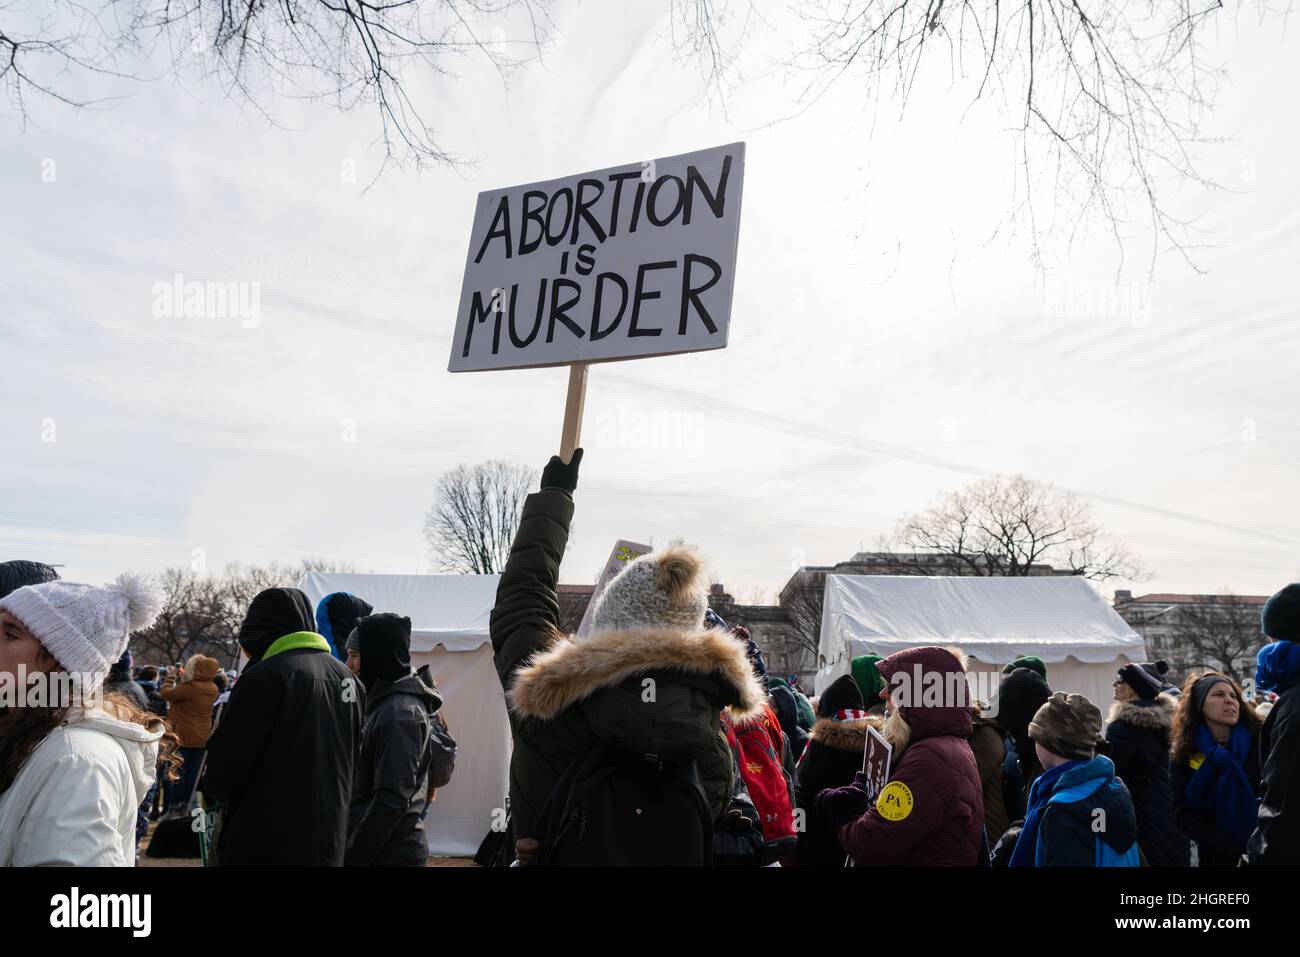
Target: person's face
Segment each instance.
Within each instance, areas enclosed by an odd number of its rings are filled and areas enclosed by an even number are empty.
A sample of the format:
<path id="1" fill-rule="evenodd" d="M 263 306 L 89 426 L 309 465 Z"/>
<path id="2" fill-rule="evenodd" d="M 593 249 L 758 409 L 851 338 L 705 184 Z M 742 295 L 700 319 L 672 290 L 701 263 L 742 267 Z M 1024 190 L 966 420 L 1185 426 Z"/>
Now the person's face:
<path id="1" fill-rule="evenodd" d="M 360 653 L 354 650 L 349 650 L 346 665 L 353 674 L 359 676 L 361 665 Z"/>
<path id="2" fill-rule="evenodd" d="M 1121 702 L 1130 701 L 1136 697 L 1136 692 L 1124 681 L 1118 678 L 1113 682 L 1114 696 L 1114 700 Z"/>
<path id="3" fill-rule="evenodd" d="M 20 620 L 7 611 L 0 611 L 0 673 L 11 675 L 17 681 L 19 666 L 25 666 L 27 673 L 44 672 L 51 670 L 57 663 L 53 658 Z"/>
<path id="4" fill-rule="evenodd" d="M 1219 682 L 1212 687 L 1207 696 L 1203 708 L 1203 714 L 1206 720 L 1228 726 L 1235 726 L 1239 719 L 1240 713 L 1240 702 L 1233 686 L 1225 682 Z"/>

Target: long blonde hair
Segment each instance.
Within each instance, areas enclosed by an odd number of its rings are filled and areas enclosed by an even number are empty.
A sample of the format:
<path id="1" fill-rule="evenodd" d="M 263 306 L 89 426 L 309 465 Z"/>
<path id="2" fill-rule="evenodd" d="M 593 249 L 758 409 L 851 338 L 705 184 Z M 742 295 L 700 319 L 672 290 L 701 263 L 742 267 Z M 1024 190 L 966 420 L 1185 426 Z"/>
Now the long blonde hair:
<path id="1" fill-rule="evenodd" d="M 887 713 L 881 730 L 892 749 L 891 763 L 897 761 L 910 742 L 912 732 L 910 726 L 898 708 L 891 708 Z"/>

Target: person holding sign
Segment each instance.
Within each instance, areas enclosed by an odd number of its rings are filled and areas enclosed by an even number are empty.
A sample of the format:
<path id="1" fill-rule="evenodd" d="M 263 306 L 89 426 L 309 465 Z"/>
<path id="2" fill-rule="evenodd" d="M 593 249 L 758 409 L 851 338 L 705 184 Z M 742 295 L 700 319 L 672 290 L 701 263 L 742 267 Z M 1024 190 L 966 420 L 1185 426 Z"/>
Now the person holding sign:
<path id="1" fill-rule="evenodd" d="M 506 692 L 513 743 L 510 768 L 508 854 L 544 863 L 708 865 L 712 855 L 712 823 L 727 809 L 733 790 L 732 755 L 721 732 L 720 711 L 729 705 L 735 718 L 748 721 L 763 713 L 767 697 L 737 640 L 717 630 L 706 630 L 707 578 L 699 558 L 687 549 L 673 548 L 634 559 L 609 583 L 593 613 L 590 633 L 580 639 L 559 633 L 556 587 L 569 532 L 582 449 L 576 449 L 569 463 L 554 455 L 542 473 L 541 490 L 527 497 L 489 621 L 498 676 Z"/>
<path id="2" fill-rule="evenodd" d="M 860 817 L 838 828 L 839 844 L 858 866 L 977 866 L 982 841 L 983 813 L 980 776 L 967 739 L 971 731 L 970 695 L 962 662 L 946 649 L 930 646 L 899 651 L 876 664 L 890 691 L 892 709 L 885 723 L 886 736 L 893 748 L 893 773 L 880 794 L 872 802 L 859 777 L 852 788 L 859 791 Z"/>

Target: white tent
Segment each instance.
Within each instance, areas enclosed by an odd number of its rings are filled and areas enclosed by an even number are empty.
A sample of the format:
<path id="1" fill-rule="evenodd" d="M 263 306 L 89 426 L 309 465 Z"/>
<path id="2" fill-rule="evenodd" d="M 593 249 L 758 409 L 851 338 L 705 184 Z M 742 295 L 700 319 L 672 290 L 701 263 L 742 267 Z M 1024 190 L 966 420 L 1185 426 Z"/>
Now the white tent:
<path id="1" fill-rule="evenodd" d="M 970 657 L 969 671 L 982 673 L 977 688 L 995 688 L 1002 666 L 1018 656 L 1035 655 L 1048 666 L 1048 681 L 1053 690 L 1083 693 L 1106 714 L 1112 695 L 1111 683 L 1119 666 L 1145 658 L 1144 642 L 1085 580 L 1076 577 L 952 577 L 830 575 L 826 577 L 819 648 L 819 669 L 814 683 L 818 694 L 848 670 L 851 658 L 870 653 L 884 656 L 907 648 L 926 645 L 957 646 Z"/>
<path id="2" fill-rule="evenodd" d="M 444 701 L 442 712 L 458 747 L 457 766 L 450 784 L 439 792 L 424 822 L 431 855 L 471 856 L 491 826 L 494 809 L 503 808 L 507 791 L 511 738 L 503 693 L 495 670 L 488 628 L 499 575 L 450 576 L 311 573 L 306 575 L 298 586 L 316 606 L 330 592 L 350 592 L 372 605 L 376 612 L 394 612 L 412 619 L 412 663 L 416 668 L 428 663 Z"/>

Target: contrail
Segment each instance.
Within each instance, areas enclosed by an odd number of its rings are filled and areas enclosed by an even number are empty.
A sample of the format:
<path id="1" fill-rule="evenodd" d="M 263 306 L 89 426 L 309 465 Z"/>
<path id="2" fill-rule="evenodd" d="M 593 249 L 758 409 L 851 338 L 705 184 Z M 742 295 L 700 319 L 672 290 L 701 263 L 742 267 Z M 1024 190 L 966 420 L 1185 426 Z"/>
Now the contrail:
<path id="1" fill-rule="evenodd" d="M 686 389 L 668 388 L 626 375 L 623 381 L 656 394 L 670 394 L 704 404 L 721 418 L 756 424 L 792 435 L 818 439 L 839 447 L 852 447 L 878 455 L 948 471 L 979 477 L 991 477 L 998 472 L 936 456 L 909 448 L 832 430 L 813 423 L 795 420 L 765 411 L 759 412 L 722 397 L 707 395 Z M 1300 546 L 1300 540 L 1263 531 L 1104 494 L 1058 485 L 1057 487 L 1083 497 L 1156 516 L 1226 531 L 1246 537 L 1294 547 Z"/>

